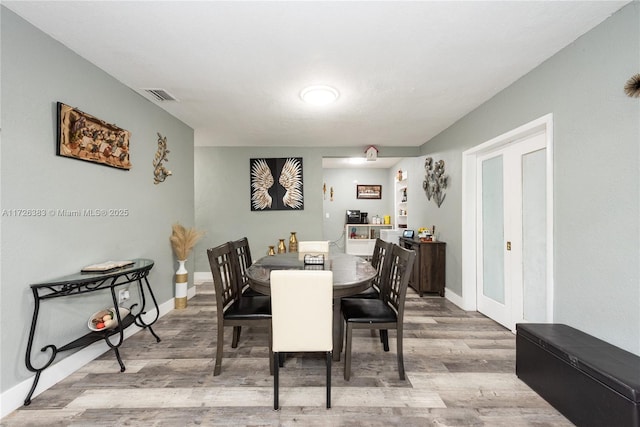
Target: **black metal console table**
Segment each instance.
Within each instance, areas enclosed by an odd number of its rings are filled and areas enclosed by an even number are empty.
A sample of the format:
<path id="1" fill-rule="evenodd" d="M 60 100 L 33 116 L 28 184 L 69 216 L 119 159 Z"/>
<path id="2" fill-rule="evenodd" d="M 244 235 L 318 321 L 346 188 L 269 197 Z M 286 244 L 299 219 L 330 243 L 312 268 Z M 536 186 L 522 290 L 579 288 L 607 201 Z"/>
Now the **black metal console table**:
<path id="1" fill-rule="evenodd" d="M 42 372 L 52 364 L 58 353 L 77 348 L 83 348 L 97 341 L 104 340 L 109 347 L 113 349 L 120 366 L 120 371 L 124 372 L 125 368 L 118 350 L 124 339 L 124 330 L 132 324 L 148 329 L 158 342 L 162 341 L 151 327 L 157 320 L 159 316 L 159 311 L 157 302 L 148 281 L 147 277 L 155 262 L 149 259 L 135 259 L 133 264 L 119 269 L 103 273 L 77 273 L 50 281 L 30 285 L 34 296 L 34 310 L 27 347 L 25 361 L 28 370 L 35 373 L 34 382 L 24 402 L 25 405 L 29 405 Z M 119 326 L 109 330 L 91 332 L 60 347 L 50 344 L 40 349 L 42 352 L 51 351 L 49 359 L 43 366 L 36 368 L 31 362 L 32 349 L 41 301 L 57 298 L 78 295 L 103 290 L 110 291 L 114 307 L 118 307 L 118 300 L 116 294 L 116 287 L 136 282 L 139 288 L 140 304 L 133 304 L 130 308 L 130 313 L 121 319 L 119 310 L 115 310 Z M 151 322 L 146 322 L 141 318 L 146 313 L 147 291 L 156 310 L 155 317 Z M 116 343 L 111 342 L 110 337 L 117 335 Z"/>

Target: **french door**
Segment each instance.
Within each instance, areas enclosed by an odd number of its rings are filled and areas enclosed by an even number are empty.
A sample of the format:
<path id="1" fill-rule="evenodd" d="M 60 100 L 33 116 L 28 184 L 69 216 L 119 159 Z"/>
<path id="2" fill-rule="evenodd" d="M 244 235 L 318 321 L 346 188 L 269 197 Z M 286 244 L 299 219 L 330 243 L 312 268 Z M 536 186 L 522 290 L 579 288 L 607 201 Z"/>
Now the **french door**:
<path id="1" fill-rule="evenodd" d="M 544 322 L 548 318 L 547 273 L 547 184 L 546 137 L 544 132 L 539 132 L 477 156 L 476 173 L 476 216 L 476 294 L 478 310 L 513 331 L 517 322 Z"/>

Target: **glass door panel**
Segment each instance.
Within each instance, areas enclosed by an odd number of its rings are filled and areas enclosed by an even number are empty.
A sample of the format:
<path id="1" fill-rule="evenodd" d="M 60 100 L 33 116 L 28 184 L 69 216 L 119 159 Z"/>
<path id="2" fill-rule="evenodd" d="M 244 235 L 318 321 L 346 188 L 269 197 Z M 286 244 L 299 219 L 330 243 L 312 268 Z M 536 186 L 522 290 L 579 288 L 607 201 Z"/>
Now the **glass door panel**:
<path id="1" fill-rule="evenodd" d="M 504 246 L 504 196 L 503 173 L 503 156 L 501 155 L 482 161 L 482 168 L 482 260 L 482 292 L 484 296 L 501 304 L 505 303 Z"/>
<path id="2" fill-rule="evenodd" d="M 547 221 L 546 208 L 546 149 L 535 151 L 522 155 L 522 201 L 523 281 L 523 319 L 529 322 L 546 322 L 547 318 L 546 272 L 547 268 L 546 261 L 546 225 Z"/>

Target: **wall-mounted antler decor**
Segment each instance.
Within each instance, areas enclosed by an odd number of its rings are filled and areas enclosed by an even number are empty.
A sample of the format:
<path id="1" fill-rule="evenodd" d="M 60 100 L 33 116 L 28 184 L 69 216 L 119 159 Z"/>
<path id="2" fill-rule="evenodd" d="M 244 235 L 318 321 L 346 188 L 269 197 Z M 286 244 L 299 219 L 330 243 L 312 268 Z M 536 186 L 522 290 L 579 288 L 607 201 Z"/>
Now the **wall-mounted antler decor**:
<path id="1" fill-rule="evenodd" d="M 443 160 L 434 162 L 432 157 L 427 157 L 425 160 L 425 179 L 423 182 L 423 188 L 426 194 L 428 200 L 433 199 L 439 208 L 447 195 L 443 191 L 447 186 L 448 177 L 444 175 L 445 171 L 445 164 Z"/>

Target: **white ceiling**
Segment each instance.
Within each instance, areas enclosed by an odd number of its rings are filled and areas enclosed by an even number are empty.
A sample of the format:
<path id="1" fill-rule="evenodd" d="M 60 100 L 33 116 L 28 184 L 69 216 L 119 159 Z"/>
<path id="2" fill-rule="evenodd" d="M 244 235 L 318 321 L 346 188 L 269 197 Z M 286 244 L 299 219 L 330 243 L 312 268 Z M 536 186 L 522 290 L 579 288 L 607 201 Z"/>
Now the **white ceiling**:
<path id="1" fill-rule="evenodd" d="M 150 100 L 143 88 L 163 88 L 180 101 L 156 103 L 195 129 L 196 146 L 363 146 L 376 145 L 384 157 L 384 146 L 420 146 L 615 12 L 629 1 L 417 1 L 267 2 L 165 1 L 2 1 L 5 6 Z M 308 84 L 334 85 L 341 93 L 337 102 L 325 108 L 304 105 L 298 94 Z"/>
<path id="2" fill-rule="evenodd" d="M 379 157 L 374 161 L 367 161 L 364 157 L 364 151 L 363 153 L 363 157 L 337 158 L 324 157 L 322 160 L 322 165 L 324 169 L 343 168 L 365 168 L 370 169 L 374 168 L 389 169 L 399 162 L 403 158 L 391 157 L 383 158 Z"/>

